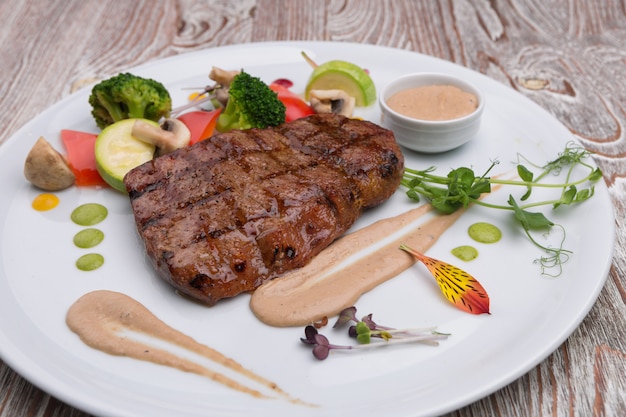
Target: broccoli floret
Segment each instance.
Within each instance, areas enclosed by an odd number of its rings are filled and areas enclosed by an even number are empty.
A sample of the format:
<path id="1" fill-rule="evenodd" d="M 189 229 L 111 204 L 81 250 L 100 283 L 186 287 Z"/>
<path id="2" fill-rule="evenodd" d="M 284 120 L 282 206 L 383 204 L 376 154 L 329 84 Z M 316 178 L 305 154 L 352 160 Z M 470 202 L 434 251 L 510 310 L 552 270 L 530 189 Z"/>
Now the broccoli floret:
<path id="1" fill-rule="evenodd" d="M 277 94 L 270 89 L 263 81 L 243 71 L 234 77 L 229 87 L 227 104 L 218 118 L 216 126 L 218 131 L 224 132 L 235 129 L 264 128 L 281 124 L 285 122 L 285 115 L 286 109 L 283 103 L 278 99 Z"/>
<path id="2" fill-rule="evenodd" d="M 92 115 L 96 123 L 101 129 L 123 119 L 134 118 L 142 118 L 157 121 L 163 117 L 168 117 L 172 106 L 172 101 L 169 93 L 162 83 L 151 79 L 144 78 L 128 73 L 123 73 L 102 81 L 94 86 L 88 101 L 92 107 Z"/>

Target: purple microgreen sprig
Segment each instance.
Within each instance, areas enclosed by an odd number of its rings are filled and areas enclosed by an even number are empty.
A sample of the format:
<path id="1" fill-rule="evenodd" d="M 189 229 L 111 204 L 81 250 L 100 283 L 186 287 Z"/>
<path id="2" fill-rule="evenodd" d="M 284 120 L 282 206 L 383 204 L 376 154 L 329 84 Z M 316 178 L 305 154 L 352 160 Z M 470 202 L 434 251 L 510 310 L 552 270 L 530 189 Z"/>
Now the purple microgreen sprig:
<path id="1" fill-rule="evenodd" d="M 304 343 L 313 346 L 313 355 L 321 361 L 327 358 L 331 350 L 349 351 L 387 346 L 392 344 L 423 343 L 435 346 L 438 345 L 438 341 L 445 339 L 450 335 L 438 332 L 434 328 L 418 329 L 396 329 L 376 324 L 372 319 L 372 313 L 359 320 L 356 317 L 356 307 L 348 307 L 340 313 L 337 321 L 333 327 L 338 328 L 352 322 L 357 323 L 349 327 L 349 335 L 356 338 L 359 344 L 355 345 L 341 345 L 331 344 L 326 336 L 320 334 L 314 326 L 310 325 L 305 327 L 305 337 L 300 339 Z M 379 342 L 372 342 L 376 338 Z"/>
<path id="2" fill-rule="evenodd" d="M 341 311 L 333 328 L 340 328 L 353 321 L 355 324 L 350 326 L 348 332 L 349 336 L 359 339 L 360 336 L 367 344 L 367 337 L 377 337 L 388 340 L 395 335 L 398 337 L 412 336 L 420 335 L 424 333 L 435 333 L 435 327 L 421 328 L 399 329 L 378 324 L 373 319 L 373 314 L 369 314 L 363 317 L 359 320 L 356 316 L 356 307 L 352 306 Z"/>
<path id="3" fill-rule="evenodd" d="M 355 306 L 351 306 L 342 310 L 338 316 L 337 320 L 332 328 L 339 328 L 351 322 L 359 323 L 359 321 L 356 316 L 356 312 L 357 310 Z"/>
<path id="4" fill-rule="evenodd" d="M 327 358 L 331 349 L 354 349 L 359 346 L 344 346 L 331 344 L 326 336 L 319 334 L 317 329 L 311 325 L 305 327 L 305 338 L 301 338 L 302 343 L 313 345 L 312 353 L 317 359 L 322 360 Z M 366 345 L 359 345 L 364 346 Z"/>

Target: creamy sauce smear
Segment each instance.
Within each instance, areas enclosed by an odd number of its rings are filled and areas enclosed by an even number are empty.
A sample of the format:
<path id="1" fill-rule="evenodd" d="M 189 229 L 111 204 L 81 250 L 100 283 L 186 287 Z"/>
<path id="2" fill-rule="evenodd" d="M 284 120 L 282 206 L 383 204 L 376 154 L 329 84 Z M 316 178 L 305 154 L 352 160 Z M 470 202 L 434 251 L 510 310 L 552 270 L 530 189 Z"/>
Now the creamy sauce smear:
<path id="1" fill-rule="evenodd" d="M 391 96 L 387 101 L 389 107 L 399 113 L 415 119 L 432 121 L 453 120 L 468 115 L 476 110 L 478 106 L 478 98 L 473 94 L 451 85 L 428 85 L 403 90 Z"/>
<path id="2" fill-rule="evenodd" d="M 100 290 L 85 294 L 69 308 L 66 318 L 67 326 L 80 337 L 82 341 L 91 347 L 113 355 L 129 357 L 170 367 L 207 377 L 229 388 L 260 398 L 274 398 L 257 389 L 223 374 L 207 368 L 189 359 L 181 357 L 162 349 L 137 340 L 132 340 L 124 331 L 138 332 L 175 345 L 202 356 L 240 375 L 276 396 L 281 397 L 297 404 L 306 404 L 291 397 L 274 383 L 247 369 L 237 362 L 214 349 L 199 343 L 192 338 L 170 327 L 155 316 L 145 307 L 131 297 L 118 292 Z"/>
<path id="3" fill-rule="evenodd" d="M 433 218 L 425 222 L 419 222 L 420 218 L 432 210 L 432 206 L 425 204 L 404 214 L 377 222 L 367 227 L 342 237 L 319 254 L 306 266 L 264 284 L 255 290 L 250 301 L 250 307 L 259 320 L 267 324 L 278 327 L 303 326 L 335 315 L 345 308 L 355 304 L 361 295 L 406 270 L 416 262 L 414 257 L 398 248 L 403 243 L 422 253 L 426 252 L 438 239 L 465 211 L 460 210 L 448 215 L 435 214 Z"/>

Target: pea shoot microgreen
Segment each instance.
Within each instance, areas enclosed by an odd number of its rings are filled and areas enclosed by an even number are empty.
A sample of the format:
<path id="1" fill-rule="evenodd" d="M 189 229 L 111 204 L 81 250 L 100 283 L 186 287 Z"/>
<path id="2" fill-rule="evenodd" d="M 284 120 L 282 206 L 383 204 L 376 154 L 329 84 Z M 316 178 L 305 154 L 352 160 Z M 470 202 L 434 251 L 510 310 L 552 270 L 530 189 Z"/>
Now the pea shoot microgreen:
<path id="1" fill-rule="evenodd" d="M 354 322 L 348 329 L 348 334 L 357 340 L 358 344 L 350 345 L 343 345 L 331 344 L 326 336 L 319 333 L 315 326 L 311 325 L 305 327 L 305 337 L 300 339 L 302 343 L 313 346 L 312 352 L 315 358 L 322 360 L 327 358 L 331 350 L 350 351 L 383 347 L 394 344 L 419 343 L 437 346 L 439 340 L 447 339 L 449 334 L 437 332 L 435 328 L 415 329 L 397 329 L 379 325 L 373 321 L 371 313 L 359 320 L 356 316 L 356 307 L 352 306 L 345 309 L 340 313 L 333 328 L 341 328 L 349 323 Z"/>
<path id="2" fill-rule="evenodd" d="M 570 141 L 557 158 L 543 165 L 538 165 L 519 155 L 516 163 L 518 179 L 515 180 L 489 176 L 490 171 L 500 162 L 494 160 L 482 175 L 477 176 L 471 168 L 465 167 L 453 169 L 445 176 L 435 175 L 435 167 L 430 167 L 424 170 L 405 169 L 401 185 L 407 188 L 407 197 L 420 202 L 423 197 L 439 212 L 449 214 L 459 209 L 473 204 L 495 209 L 510 210 L 521 225 L 526 235 L 533 244 L 543 250 L 547 254 L 536 260 L 541 266 L 543 275 L 558 276 L 562 271 L 562 265 L 569 257 L 572 252 L 563 248 L 565 237 L 565 229 L 547 218 L 543 213 L 530 210 L 542 206 L 552 206 L 553 210 L 561 206 L 581 203 L 591 198 L 594 194 L 594 183 L 602 178 L 602 171 L 585 161 L 592 153 Z M 483 195 L 491 192 L 493 185 L 502 186 L 514 186 L 527 189 L 518 200 L 510 193 L 506 204 L 494 204 L 480 199 Z M 533 232 L 550 230 L 555 226 L 564 233 L 558 247 L 543 245 L 533 237 Z M 555 198 L 537 201 L 530 201 L 533 191 L 538 188 L 555 189 L 560 191 Z M 564 170 L 565 176 L 563 181 L 557 183 L 544 181 L 549 175 L 558 176 L 563 175 Z M 554 275 L 545 271 L 555 267 L 557 271 Z M 579 174 L 582 167 L 584 174 Z M 539 171 L 537 175 L 532 169 Z"/>

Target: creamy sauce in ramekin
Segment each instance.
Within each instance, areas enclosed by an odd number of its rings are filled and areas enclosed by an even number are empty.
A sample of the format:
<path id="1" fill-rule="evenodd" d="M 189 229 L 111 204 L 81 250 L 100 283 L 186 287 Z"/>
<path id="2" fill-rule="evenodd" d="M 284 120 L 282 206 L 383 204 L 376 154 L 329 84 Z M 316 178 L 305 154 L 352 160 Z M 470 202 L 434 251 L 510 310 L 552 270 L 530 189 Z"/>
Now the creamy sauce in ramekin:
<path id="1" fill-rule="evenodd" d="M 470 92 L 465 91 L 458 87 L 450 85 L 427 85 L 408 89 L 400 91 L 392 95 L 387 101 L 387 105 L 393 110 L 401 114 L 415 119 L 431 121 L 440 121 L 457 119 L 470 114 L 478 108 L 478 97 Z"/>

